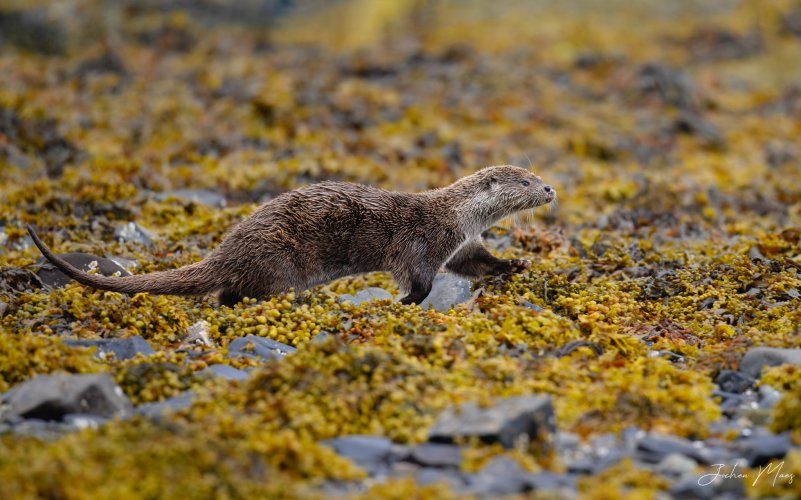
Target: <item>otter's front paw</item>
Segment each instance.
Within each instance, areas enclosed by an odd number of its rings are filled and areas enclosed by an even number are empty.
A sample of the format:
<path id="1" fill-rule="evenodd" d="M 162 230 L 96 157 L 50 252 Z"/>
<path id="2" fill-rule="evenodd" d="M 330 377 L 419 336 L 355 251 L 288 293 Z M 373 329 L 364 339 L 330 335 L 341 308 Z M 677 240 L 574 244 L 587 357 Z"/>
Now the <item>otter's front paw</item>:
<path id="1" fill-rule="evenodd" d="M 496 274 L 509 274 L 518 273 L 522 272 L 531 267 L 531 262 L 527 260 L 523 259 L 513 259 L 502 261 L 496 268 Z"/>

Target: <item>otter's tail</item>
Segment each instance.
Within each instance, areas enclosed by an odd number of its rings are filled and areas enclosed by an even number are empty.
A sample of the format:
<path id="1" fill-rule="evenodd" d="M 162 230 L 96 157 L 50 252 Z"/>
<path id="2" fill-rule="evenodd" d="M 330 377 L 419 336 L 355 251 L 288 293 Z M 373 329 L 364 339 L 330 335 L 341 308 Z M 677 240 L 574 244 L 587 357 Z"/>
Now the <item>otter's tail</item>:
<path id="1" fill-rule="evenodd" d="M 187 295 L 202 295 L 212 293 L 221 287 L 214 274 L 203 261 L 175 269 L 147 274 L 118 277 L 89 274 L 73 266 L 52 252 L 39 238 L 31 226 L 27 226 L 28 231 L 34 242 L 46 259 L 68 276 L 82 284 L 100 289 L 128 294 L 147 292 L 154 294 Z"/>

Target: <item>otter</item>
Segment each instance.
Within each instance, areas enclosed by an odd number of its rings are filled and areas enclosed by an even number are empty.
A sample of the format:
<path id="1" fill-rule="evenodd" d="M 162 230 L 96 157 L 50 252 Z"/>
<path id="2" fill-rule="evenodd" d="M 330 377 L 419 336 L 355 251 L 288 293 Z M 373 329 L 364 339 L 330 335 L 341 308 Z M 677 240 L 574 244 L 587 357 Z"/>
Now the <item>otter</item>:
<path id="1" fill-rule="evenodd" d="M 246 297 L 262 298 L 291 290 L 300 291 L 344 276 L 375 271 L 389 271 L 405 295 L 400 301 L 404 304 L 421 303 L 431 291 L 433 279 L 442 266 L 453 273 L 470 278 L 520 272 L 530 267 L 530 262 L 522 259 L 503 260 L 495 257 L 481 243 L 481 233 L 501 219 L 514 213 L 547 204 L 555 199 L 556 191 L 525 168 L 505 165 L 484 168 L 445 187 L 417 193 L 395 192 L 353 183 L 325 181 L 284 193 L 260 206 L 255 212 L 233 227 L 220 244 L 201 261 L 171 270 L 122 277 L 90 274 L 76 268 L 52 252 L 29 225 L 28 230 L 35 244 L 46 258 L 69 277 L 86 286 L 128 294 L 143 293 L 179 295 L 206 295 L 216 293 L 220 305 L 232 306 Z"/>

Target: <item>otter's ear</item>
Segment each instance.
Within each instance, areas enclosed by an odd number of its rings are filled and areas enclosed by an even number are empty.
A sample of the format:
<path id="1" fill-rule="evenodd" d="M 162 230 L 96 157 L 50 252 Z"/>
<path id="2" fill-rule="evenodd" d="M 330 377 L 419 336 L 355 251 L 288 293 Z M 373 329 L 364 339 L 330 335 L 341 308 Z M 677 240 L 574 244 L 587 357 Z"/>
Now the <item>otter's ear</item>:
<path id="1" fill-rule="evenodd" d="M 490 176 L 490 177 L 486 179 L 486 188 L 490 188 L 493 184 L 497 184 L 498 180 L 499 179 L 495 176 Z"/>

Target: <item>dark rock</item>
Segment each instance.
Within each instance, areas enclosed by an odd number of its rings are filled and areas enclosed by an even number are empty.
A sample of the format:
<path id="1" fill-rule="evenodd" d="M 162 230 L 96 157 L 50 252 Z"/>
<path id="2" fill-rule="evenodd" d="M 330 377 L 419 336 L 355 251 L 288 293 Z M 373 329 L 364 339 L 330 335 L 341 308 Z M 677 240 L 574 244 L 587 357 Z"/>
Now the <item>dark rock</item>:
<path id="1" fill-rule="evenodd" d="M 488 408 L 481 408 L 474 403 L 467 403 L 458 408 L 447 408 L 438 418 L 429 435 L 429 442 L 450 442 L 459 437 L 477 437 L 487 443 L 500 442 L 505 448 L 512 448 L 519 439 L 537 439 L 541 436 L 555 431 L 553 408 L 549 396 L 519 396 L 496 400 L 495 406 Z"/>
<path id="2" fill-rule="evenodd" d="M 685 71 L 668 67 L 657 63 L 648 63 L 641 67 L 639 73 L 638 84 L 642 92 L 656 94 L 664 103 L 672 105 L 684 110 L 695 109 L 698 105 L 698 99 L 695 86 L 690 77 Z"/>
<path id="3" fill-rule="evenodd" d="M 96 355 L 101 358 L 105 358 L 107 355 L 112 354 L 116 360 L 124 360 L 134 358 L 138 353 L 147 356 L 156 352 L 145 339 L 140 336 L 134 336 L 129 338 L 121 339 L 65 339 L 64 343 L 69 346 L 92 347 L 97 347 Z"/>
<path id="4" fill-rule="evenodd" d="M 792 447 L 792 442 L 791 437 L 787 434 L 778 435 L 756 436 L 736 441 L 734 445 L 738 454 L 747 460 L 750 467 L 757 467 L 766 465 L 770 460 L 783 458 Z"/>
<path id="5" fill-rule="evenodd" d="M 200 375 L 210 375 L 215 376 L 229 380 L 244 380 L 248 379 L 249 375 L 246 371 L 222 364 L 214 364 L 209 366 L 200 372 Z"/>
<path id="6" fill-rule="evenodd" d="M 670 454 L 680 454 L 691 458 L 697 462 L 703 464 L 707 464 L 711 463 L 712 456 L 700 443 L 696 444 L 686 439 L 673 436 L 663 436 L 652 434 L 647 434 L 638 442 L 637 447 L 638 457 L 648 462 L 656 463 L 661 461 Z"/>
<path id="7" fill-rule="evenodd" d="M 350 460 L 366 470 L 371 471 L 382 468 L 388 465 L 392 456 L 392 442 L 385 437 L 360 435 L 352 435 L 350 436 L 343 436 L 323 441 L 321 444 L 331 447 L 338 454 Z"/>
<path id="8" fill-rule="evenodd" d="M 243 356 L 253 358 L 261 358 L 265 360 L 272 359 L 280 359 L 289 354 L 296 352 L 296 348 L 271 339 L 252 335 L 245 336 L 247 337 L 234 339 L 228 346 L 228 355 L 232 357 Z"/>
<path id="9" fill-rule="evenodd" d="M 132 411 L 131 403 L 108 374 L 82 374 L 80 375 L 39 375 L 15 387 L 4 396 L 4 403 L 9 407 L 2 409 L 2 419 L 9 417 L 31 418 L 52 421 L 60 421 L 68 414 L 83 414 L 109 418 L 116 416 L 128 417 Z"/>
<path id="10" fill-rule="evenodd" d="M 441 273 L 436 276 L 433 282 L 432 289 L 424 301 L 419 304 L 422 309 L 426 309 L 430 306 L 439 311 L 446 312 L 453 306 L 467 301 L 472 295 L 471 289 L 472 283 L 468 280 L 449 273 Z"/>
<path id="11" fill-rule="evenodd" d="M 477 495 L 494 497 L 517 494 L 526 491 L 528 487 L 528 475 L 515 460 L 505 456 L 500 456 L 493 459 L 481 469 L 479 473 L 468 476 L 468 488 L 470 492 Z"/>
<path id="12" fill-rule="evenodd" d="M 698 113 L 683 111 L 676 120 L 674 125 L 677 132 L 700 137 L 706 146 L 719 148 L 723 146 L 725 142 L 722 134 L 717 126 L 710 122 L 702 118 Z"/>
<path id="13" fill-rule="evenodd" d="M 6 44 L 28 51 L 51 55 L 63 54 L 67 47 L 67 37 L 63 26 L 50 20 L 46 9 L 3 10 L 0 13 L 0 47 Z"/>
<path id="14" fill-rule="evenodd" d="M 85 271 L 89 271 L 95 268 L 103 275 L 110 276 L 118 272 L 120 276 L 130 276 L 129 272 L 114 260 L 85 253 L 66 253 L 59 256 L 77 268 Z M 40 258 L 37 262 L 39 268 L 36 274 L 44 285 L 53 288 L 61 287 L 69 283 L 71 279 L 58 269 L 43 258 Z"/>
<path id="15" fill-rule="evenodd" d="M 576 477 L 569 474 L 560 474 L 548 472 L 542 472 L 527 475 L 527 490 L 536 491 L 574 490 L 576 487 Z"/>
<path id="16" fill-rule="evenodd" d="M 194 400 L 195 394 L 189 390 L 176 396 L 157 402 L 146 403 L 136 407 L 136 413 L 152 418 L 157 418 L 162 416 L 167 413 L 173 413 L 190 407 Z"/>
<path id="17" fill-rule="evenodd" d="M 338 297 L 339 302 L 351 302 L 357 305 L 377 300 L 392 300 L 393 296 L 387 291 L 379 287 L 369 287 L 358 292 L 354 295 L 348 294 L 343 294 Z"/>
<path id="18" fill-rule="evenodd" d="M 0 293 L 9 294 L 9 295 L 21 292 L 32 292 L 43 287 L 42 279 L 34 273 L 25 269 L 10 267 L 0 268 Z"/>
<path id="19" fill-rule="evenodd" d="M 729 370 L 722 370 L 715 379 L 716 384 L 720 385 L 721 390 L 729 393 L 740 394 L 753 387 L 755 380 L 751 377 L 742 373 Z"/>
<path id="20" fill-rule="evenodd" d="M 133 242 L 148 247 L 152 246 L 154 242 L 154 234 L 145 229 L 136 222 L 128 222 L 126 223 L 122 223 L 116 226 L 114 232 L 114 236 L 115 240 L 125 243 L 128 242 Z"/>
<path id="21" fill-rule="evenodd" d="M 415 446 L 412 450 L 407 460 L 424 466 L 435 467 L 446 467 L 459 468 L 462 461 L 461 451 L 458 446 L 450 444 L 425 443 Z"/>
<path id="22" fill-rule="evenodd" d="M 786 364 L 801 365 L 801 349 L 762 347 L 755 347 L 748 350 L 740 362 L 739 370 L 746 375 L 755 379 L 759 377 L 764 367 L 768 367 Z"/>
<path id="23" fill-rule="evenodd" d="M 154 198 L 159 201 L 163 201 L 170 198 L 174 198 L 188 202 L 200 204 L 215 208 L 222 208 L 226 207 L 227 203 L 225 196 L 214 191 L 199 189 L 177 189 L 177 190 L 155 193 Z"/>

